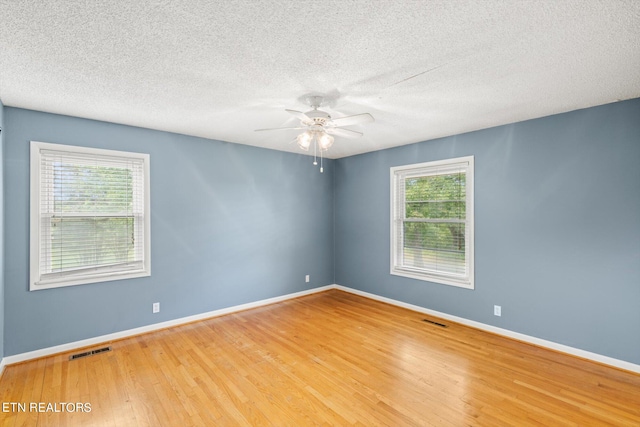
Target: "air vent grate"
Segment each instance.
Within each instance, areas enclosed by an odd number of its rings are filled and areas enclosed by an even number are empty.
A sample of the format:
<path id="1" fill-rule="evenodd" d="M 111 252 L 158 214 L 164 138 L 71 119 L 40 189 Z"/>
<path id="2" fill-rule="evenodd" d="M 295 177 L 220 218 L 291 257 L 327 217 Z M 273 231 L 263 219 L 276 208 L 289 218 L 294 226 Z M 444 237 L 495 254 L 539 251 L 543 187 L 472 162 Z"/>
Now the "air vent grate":
<path id="1" fill-rule="evenodd" d="M 437 326 L 445 328 L 449 326 L 448 325 L 437 322 L 427 319 L 423 319 L 423 321 L 428 323 L 433 324 Z"/>
<path id="2" fill-rule="evenodd" d="M 98 349 L 85 352 L 76 354 L 70 356 L 69 360 L 75 360 L 80 358 L 87 357 L 92 355 L 110 351 L 113 349 L 109 346 L 110 347 L 105 347 Z"/>

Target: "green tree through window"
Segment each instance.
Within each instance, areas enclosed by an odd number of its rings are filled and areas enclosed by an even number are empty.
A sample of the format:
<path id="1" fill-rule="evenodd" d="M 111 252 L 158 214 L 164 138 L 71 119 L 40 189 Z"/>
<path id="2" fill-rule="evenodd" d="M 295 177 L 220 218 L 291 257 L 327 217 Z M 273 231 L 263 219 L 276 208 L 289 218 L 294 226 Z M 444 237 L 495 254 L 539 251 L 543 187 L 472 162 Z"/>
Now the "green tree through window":
<path id="1" fill-rule="evenodd" d="M 51 218 L 51 243 L 50 272 L 61 271 L 89 266 L 109 265 L 134 261 L 135 223 L 133 213 L 133 195 L 132 172 L 130 168 L 79 165 L 57 162 L 54 166 L 53 178 L 54 214 Z"/>
<path id="2" fill-rule="evenodd" d="M 455 273 L 464 272 L 465 236 L 465 200 L 466 196 L 465 187 L 466 179 L 465 174 L 455 173 L 456 174 L 436 175 L 407 179 L 405 185 L 404 257 L 405 263 L 420 268 L 442 269 Z"/>

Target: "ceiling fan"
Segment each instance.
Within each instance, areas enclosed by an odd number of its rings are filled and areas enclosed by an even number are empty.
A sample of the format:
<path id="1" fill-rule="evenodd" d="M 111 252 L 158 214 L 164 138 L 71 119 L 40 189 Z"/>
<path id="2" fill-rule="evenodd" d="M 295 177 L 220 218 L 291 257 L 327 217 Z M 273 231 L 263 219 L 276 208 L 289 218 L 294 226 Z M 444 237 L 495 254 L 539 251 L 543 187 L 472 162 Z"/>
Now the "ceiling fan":
<path id="1" fill-rule="evenodd" d="M 354 138 L 361 137 L 364 133 L 349 129 L 344 129 L 343 127 L 362 123 L 373 122 L 374 120 L 373 116 L 368 113 L 359 114 L 337 118 L 332 118 L 329 113 L 318 109 L 322 104 L 325 99 L 321 96 L 309 96 L 307 100 L 312 110 L 305 112 L 288 109 L 284 110 L 300 119 L 300 125 L 293 127 L 272 128 L 264 129 L 257 129 L 254 131 L 291 130 L 304 130 L 294 140 L 302 150 L 308 151 L 313 143 L 314 151 L 314 160 L 313 164 L 317 166 L 317 152 L 320 151 L 321 163 L 320 172 L 323 172 L 322 161 L 322 153 L 327 150 L 333 145 L 334 139 L 333 135 L 349 138 Z"/>

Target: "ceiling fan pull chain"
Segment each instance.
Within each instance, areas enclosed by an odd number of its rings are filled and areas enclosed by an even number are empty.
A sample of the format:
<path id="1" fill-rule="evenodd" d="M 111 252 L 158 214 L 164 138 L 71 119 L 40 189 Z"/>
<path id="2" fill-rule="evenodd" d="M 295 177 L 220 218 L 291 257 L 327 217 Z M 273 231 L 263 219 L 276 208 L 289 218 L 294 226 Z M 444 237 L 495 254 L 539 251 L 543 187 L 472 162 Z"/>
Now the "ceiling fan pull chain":
<path id="1" fill-rule="evenodd" d="M 314 139 L 314 159 L 313 164 L 314 166 L 317 165 L 317 141 L 318 140 Z"/>

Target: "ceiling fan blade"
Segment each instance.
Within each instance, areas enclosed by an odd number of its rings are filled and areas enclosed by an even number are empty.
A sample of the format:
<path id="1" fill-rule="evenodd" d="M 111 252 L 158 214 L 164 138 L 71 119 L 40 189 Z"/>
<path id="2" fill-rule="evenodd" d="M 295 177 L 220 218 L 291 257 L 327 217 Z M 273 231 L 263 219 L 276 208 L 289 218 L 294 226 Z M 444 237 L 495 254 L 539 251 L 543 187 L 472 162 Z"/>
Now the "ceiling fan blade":
<path id="1" fill-rule="evenodd" d="M 284 110 L 291 114 L 303 121 L 313 121 L 312 119 L 308 117 L 305 113 L 299 111 L 287 109 Z"/>
<path id="2" fill-rule="evenodd" d="M 360 137 L 364 134 L 363 133 L 347 129 L 329 127 L 325 129 L 327 133 L 331 134 L 348 138 L 355 138 Z"/>
<path id="3" fill-rule="evenodd" d="M 367 113 L 360 114 L 354 115 L 333 119 L 331 121 L 332 124 L 336 126 L 345 126 L 369 122 L 373 122 L 374 120 L 373 115 Z"/>
<path id="4" fill-rule="evenodd" d="M 263 131 L 282 130 L 296 130 L 307 129 L 307 127 L 284 127 L 280 128 L 271 128 L 259 129 L 253 130 L 257 132 L 259 131 Z"/>

